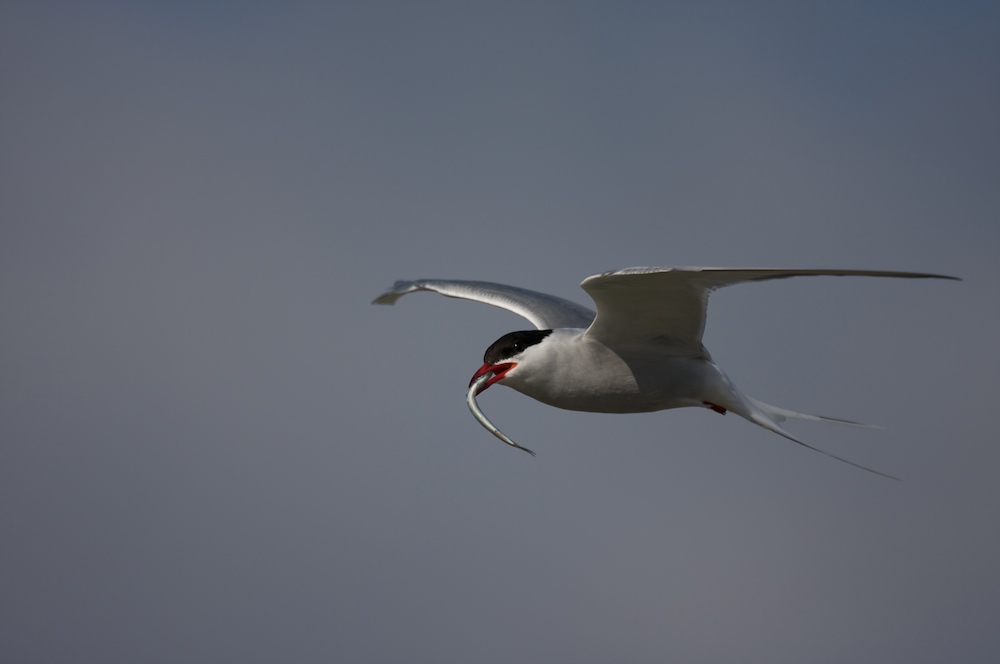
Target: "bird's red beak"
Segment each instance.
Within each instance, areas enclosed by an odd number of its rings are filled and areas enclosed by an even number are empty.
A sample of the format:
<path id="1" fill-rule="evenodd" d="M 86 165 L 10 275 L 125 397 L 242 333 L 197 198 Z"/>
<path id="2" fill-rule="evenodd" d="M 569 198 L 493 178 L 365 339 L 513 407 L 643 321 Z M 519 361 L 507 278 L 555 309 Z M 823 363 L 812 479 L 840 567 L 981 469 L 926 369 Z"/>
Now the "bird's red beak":
<path id="1" fill-rule="evenodd" d="M 501 380 L 509 370 L 516 366 L 517 363 L 509 362 L 494 364 L 484 363 L 475 373 L 470 381 L 470 388 L 475 381 L 485 374 L 493 372 L 493 374 L 482 387 L 477 390 L 477 395 L 499 380 Z"/>

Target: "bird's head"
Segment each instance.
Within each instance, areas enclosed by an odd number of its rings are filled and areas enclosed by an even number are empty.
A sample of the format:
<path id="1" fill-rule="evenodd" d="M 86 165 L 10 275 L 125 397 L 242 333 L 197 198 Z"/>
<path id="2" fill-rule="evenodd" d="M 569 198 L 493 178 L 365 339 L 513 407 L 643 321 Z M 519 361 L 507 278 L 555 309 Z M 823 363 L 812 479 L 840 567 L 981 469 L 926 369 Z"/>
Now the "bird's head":
<path id="1" fill-rule="evenodd" d="M 477 395 L 494 383 L 504 379 L 521 364 L 525 363 L 525 351 L 542 342 L 553 330 L 531 330 L 513 332 L 505 335 L 492 344 L 486 351 L 484 355 L 484 363 L 475 373 L 470 382 L 470 387 L 481 377 L 488 374 L 493 374 L 476 390 Z"/>

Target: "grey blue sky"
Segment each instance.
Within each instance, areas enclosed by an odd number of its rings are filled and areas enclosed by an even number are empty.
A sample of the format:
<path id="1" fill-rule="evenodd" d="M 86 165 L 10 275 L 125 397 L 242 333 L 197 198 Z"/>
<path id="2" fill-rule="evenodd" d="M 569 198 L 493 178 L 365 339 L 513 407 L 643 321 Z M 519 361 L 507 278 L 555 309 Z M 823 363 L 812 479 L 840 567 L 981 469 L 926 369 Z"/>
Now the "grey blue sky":
<path id="1" fill-rule="evenodd" d="M 95 2 L 3 2 L 0 17 L 0 656 L 3 662 L 602 662 L 921 663 L 987 661 L 1000 650 L 1000 437 L 997 428 L 1000 248 L 1000 6 L 985 2 L 696 3 L 692 2 Z M 713 295 L 705 343 L 746 393 L 780 406 L 885 425 L 872 430 L 795 423 L 791 430 L 818 447 L 904 478 L 895 483 L 815 454 L 740 420 L 699 408 L 623 417 L 558 411 L 498 386 L 481 395 L 480 405 L 504 431 L 539 454 L 535 459 L 497 442 L 466 412 L 464 388 L 490 342 L 528 324 L 508 312 L 420 293 L 388 308 L 368 304 L 396 279 L 428 277 L 500 281 L 590 303 L 577 284 L 591 273 L 637 265 L 864 268 L 941 272 L 964 282 L 809 278 L 735 287 Z"/>

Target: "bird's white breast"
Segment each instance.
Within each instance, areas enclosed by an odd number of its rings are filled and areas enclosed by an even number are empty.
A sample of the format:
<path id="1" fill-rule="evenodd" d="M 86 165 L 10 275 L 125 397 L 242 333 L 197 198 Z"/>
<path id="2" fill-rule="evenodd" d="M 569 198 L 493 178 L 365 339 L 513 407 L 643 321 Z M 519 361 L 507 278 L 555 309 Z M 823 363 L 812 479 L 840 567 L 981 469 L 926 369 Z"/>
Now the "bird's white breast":
<path id="1" fill-rule="evenodd" d="M 557 329 L 540 344 L 527 348 L 517 365 L 501 383 L 546 404 L 569 410 L 616 413 L 646 412 L 686 406 L 700 406 L 728 380 L 710 360 L 657 352 L 655 346 L 627 349 L 612 349 L 585 335 L 583 330 Z"/>

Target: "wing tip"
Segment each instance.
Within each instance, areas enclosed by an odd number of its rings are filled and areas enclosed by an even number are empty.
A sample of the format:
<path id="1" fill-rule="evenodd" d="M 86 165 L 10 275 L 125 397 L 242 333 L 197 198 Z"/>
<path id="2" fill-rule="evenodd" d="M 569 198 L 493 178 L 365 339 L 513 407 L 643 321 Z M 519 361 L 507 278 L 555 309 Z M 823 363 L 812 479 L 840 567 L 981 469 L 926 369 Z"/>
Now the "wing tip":
<path id="1" fill-rule="evenodd" d="M 393 305 L 399 298 L 408 293 L 420 290 L 420 286 L 417 282 L 404 280 L 399 280 L 394 283 L 392 287 L 371 301 L 372 304 L 387 305 Z"/>

